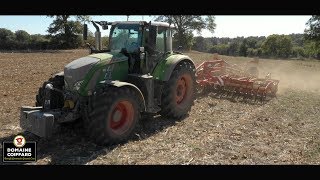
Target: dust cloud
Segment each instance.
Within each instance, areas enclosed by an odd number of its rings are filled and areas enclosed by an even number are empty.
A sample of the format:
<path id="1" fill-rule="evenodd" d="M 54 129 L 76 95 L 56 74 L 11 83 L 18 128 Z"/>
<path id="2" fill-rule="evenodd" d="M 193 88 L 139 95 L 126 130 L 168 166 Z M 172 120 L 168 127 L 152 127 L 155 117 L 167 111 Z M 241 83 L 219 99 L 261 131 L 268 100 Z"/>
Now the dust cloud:
<path id="1" fill-rule="evenodd" d="M 262 60 L 259 64 L 260 77 L 264 77 L 268 72 L 271 73 L 271 78 L 280 80 L 278 87 L 278 94 L 285 93 L 288 89 L 306 91 L 320 94 L 320 62 L 314 61 L 303 61 L 271 60 Z"/>

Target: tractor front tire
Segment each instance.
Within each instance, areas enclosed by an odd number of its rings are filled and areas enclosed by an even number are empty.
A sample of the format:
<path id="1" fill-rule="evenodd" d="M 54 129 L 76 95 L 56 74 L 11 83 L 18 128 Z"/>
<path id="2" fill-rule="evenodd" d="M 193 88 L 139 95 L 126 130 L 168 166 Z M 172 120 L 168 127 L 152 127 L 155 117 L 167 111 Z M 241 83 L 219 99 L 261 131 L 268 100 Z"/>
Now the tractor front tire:
<path id="1" fill-rule="evenodd" d="M 160 114 L 163 116 L 176 119 L 180 119 L 186 115 L 190 111 L 191 107 L 194 103 L 196 85 L 195 74 L 195 68 L 192 63 L 187 61 L 183 61 L 177 65 L 172 73 L 170 78 L 164 85 L 161 98 L 161 109 Z"/>
<path id="2" fill-rule="evenodd" d="M 135 132 L 140 116 L 140 111 L 138 96 L 135 91 L 130 88 L 122 87 L 123 88 L 113 87 L 108 87 L 104 92 L 98 93 L 92 97 L 92 100 L 90 100 L 84 115 L 84 124 L 88 135 L 96 144 L 100 145 L 104 145 L 117 144 L 125 141 L 129 139 L 131 135 Z"/>

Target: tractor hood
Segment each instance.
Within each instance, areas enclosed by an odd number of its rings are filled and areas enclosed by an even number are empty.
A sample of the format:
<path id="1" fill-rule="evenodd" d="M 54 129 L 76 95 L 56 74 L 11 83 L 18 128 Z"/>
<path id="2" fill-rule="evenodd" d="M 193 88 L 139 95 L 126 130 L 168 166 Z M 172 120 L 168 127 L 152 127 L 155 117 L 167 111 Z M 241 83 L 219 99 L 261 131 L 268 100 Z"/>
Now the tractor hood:
<path id="1" fill-rule="evenodd" d="M 95 66 L 100 65 L 98 66 L 105 65 L 106 65 L 110 63 L 115 62 L 118 60 L 123 60 L 128 58 L 122 54 L 109 52 L 110 53 L 102 53 L 94 54 L 84 57 L 75 60 L 65 66 L 64 71 L 65 85 L 66 89 L 70 90 L 74 90 L 76 83 L 81 81 L 82 80 L 83 80 L 90 70 L 91 69 Z"/>

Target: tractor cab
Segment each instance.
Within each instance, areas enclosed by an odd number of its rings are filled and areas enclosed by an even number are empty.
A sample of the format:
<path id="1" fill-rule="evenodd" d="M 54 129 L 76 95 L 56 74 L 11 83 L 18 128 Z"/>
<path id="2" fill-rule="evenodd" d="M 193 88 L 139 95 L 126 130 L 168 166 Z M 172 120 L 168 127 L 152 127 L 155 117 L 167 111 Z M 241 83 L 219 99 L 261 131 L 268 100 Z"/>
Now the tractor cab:
<path id="1" fill-rule="evenodd" d="M 91 21 L 96 29 L 95 36 L 96 46 L 94 47 L 88 44 L 91 50 L 90 53 L 112 52 L 117 53 L 121 53 L 128 57 L 128 73 L 146 74 L 151 72 L 164 55 L 172 52 L 172 34 L 171 30 L 174 26 L 167 23 L 159 22 L 150 22 L 148 23 L 144 21 L 118 21 L 114 22 L 98 21 Z M 104 30 L 108 29 L 108 25 L 111 25 L 109 37 L 109 47 L 106 49 L 102 49 L 101 34 L 100 30 L 97 24 L 99 24 Z M 86 41 L 87 37 L 87 24 L 84 27 L 84 34 L 83 36 Z"/>
<path id="2" fill-rule="evenodd" d="M 158 84 L 156 84 L 152 75 L 155 69 L 162 60 L 168 55 L 172 54 L 172 37 L 171 29 L 175 26 L 162 22 L 150 22 L 148 23 L 144 21 L 118 21 L 114 22 L 98 21 L 92 21 L 92 23 L 96 29 L 95 35 L 96 45 L 94 49 L 90 44 L 91 49 L 90 53 L 105 53 L 112 54 L 115 60 L 113 61 L 117 61 L 116 57 L 127 57 L 127 78 L 119 78 L 119 80 L 128 82 L 138 87 L 145 96 L 146 102 L 146 108 L 148 112 L 158 112 L 160 109 L 158 105 L 161 97 L 157 97 L 154 101 L 154 94 L 160 95 L 161 93 L 157 91 L 161 89 Z M 109 43 L 109 47 L 106 49 L 102 49 L 101 34 L 98 24 L 105 30 L 110 26 Z M 85 24 L 84 29 L 84 40 L 87 36 L 87 27 Z M 121 72 L 122 76 L 124 77 L 125 72 Z M 117 66 L 121 68 L 121 65 Z M 124 58 L 117 58 L 122 59 Z"/>

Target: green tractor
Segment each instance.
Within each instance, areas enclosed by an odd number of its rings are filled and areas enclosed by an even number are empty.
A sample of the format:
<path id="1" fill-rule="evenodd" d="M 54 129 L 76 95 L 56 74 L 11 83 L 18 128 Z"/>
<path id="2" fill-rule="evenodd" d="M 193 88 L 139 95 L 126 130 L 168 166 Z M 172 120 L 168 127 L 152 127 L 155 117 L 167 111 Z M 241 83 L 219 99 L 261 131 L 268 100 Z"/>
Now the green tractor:
<path id="1" fill-rule="evenodd" d="M 110 144 L 123 142 L 129 138 L 134 132 L 141 116 L 160 114 L 168 118 L 179 119 L 188 114 L 194 101 L 195 82 L 195 66 L 191 58 L 179 52 L 172 51 L 172 31 L 173 25 L 161 22 L 129 21 L 108 22 L 104 21 L 91 21 L 96 29 L 95 36 L 95 47 L 90 45 L 90 55 L 75 60 L 65 66 L 64 71 L 56 74 L 43 84 L 36 96 L 36 107 L 24 106 L 21 109 L 20 126 L 25 130 L 42 137 L 48 138 L 52 136 L 54 127 L 59 124 L 78 120 L 82 120 L 88 134 L 97 144 Z M 100 25 L 104 31 L 110 26 L 109 49 L 102 49 Z M 87 40 L 87 25 L 84 24 L 84 39 Z"/>

